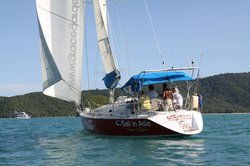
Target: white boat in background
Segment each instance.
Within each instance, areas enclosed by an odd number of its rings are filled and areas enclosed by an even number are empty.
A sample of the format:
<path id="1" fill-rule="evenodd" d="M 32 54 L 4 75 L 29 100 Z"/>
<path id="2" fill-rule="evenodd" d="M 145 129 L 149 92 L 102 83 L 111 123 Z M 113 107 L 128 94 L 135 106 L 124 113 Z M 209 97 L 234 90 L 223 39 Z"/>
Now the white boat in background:
<path id="1" fill-rule="evenodd" d="M 31 116 L 24 112 L 19 112 L 15 111 L 15 112 L 11 114 L 9 118 L 22 119 L 27 119 L 31 118 Z"/>
<path id="2" fill-rule="evenodd" d="M 95 17 L 98 40 L 99 49 L 106 75 L 103 78 L 105 86 L 109 89 L 110 95 L 108 104 L 95 109 L 87 108 L 81 105 L 82 58 L 83 48 L 85 4 L 83 0 L 36 0 L 37 12 L 41 43 L 43 82 L 44 94 L 70 102 L 74 102 L 80 115 L 83 126 L 89 131 L 97 134 L 121 136 L 155 136 L 192 135 L 200 133 L 203 129 L 203 121 L 201 113 L 198 108 L 197 87 L 192 94 L 191 89 L 194 85 L 193 81 L 198 78 L 193 78 L 195 71 L 200 70 L 196 67 L 164 69 L 158 70 L 144 71 L 132 77 L 122 88 L 124 89 L 128 88 L 131 96 L 127 96 L 119 97 L 117 101 L 114 100 L 114 95 L 115 89 L 121 77 L 119 70 L 115 62 L 110 44 L 106 10 L 107 5 L 105 0 L 93 0 L 94 13 Z M 182 81 L 187 82 L 187 94 L 184 106 L 181 108 L 169 111 L 161 108 L 161 98 L 151 102 L 152 108 L 146 111 L 139 104 L 138 98 L 143 86 L 166 83 L 171 84 Z M 191 77 L 183 71 L 191 71 Z"/>

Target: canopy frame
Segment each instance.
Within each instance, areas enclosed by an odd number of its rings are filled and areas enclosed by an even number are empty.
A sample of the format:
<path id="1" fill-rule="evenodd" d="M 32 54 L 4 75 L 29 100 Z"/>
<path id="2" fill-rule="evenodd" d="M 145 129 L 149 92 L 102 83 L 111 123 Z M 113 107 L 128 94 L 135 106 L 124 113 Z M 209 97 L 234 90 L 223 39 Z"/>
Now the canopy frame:
<path id="1" fill-rule="evenodd" d="M 176 82 L 187 81 L 191 81 L 193 80 L 194 70 L 200 69 L 197 67 L 177 68 L 173 68 L 173 67 L 169 69 L 153 70 L 147 70 L 143 71 L 138 74 L 133 76 L 127 81 L 122 88 L 131 87 L 131 90 L 134 92 L 139 92 L 141 89 L 141 87 L 152 84 L 157 84 L 170 82 L 171 83 Z M 180 72 L 182 71 L 186 70 L 188 70 L 192 71 L 191 77 L 184 72 Z"/>

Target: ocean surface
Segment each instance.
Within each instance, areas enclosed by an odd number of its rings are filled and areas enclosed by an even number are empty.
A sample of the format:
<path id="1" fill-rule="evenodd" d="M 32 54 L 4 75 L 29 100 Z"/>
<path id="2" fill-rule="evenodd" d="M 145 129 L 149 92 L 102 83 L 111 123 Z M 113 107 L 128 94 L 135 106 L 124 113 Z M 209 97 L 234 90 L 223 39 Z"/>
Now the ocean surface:
<path id="1" fill-rule="evenodd" d="M 79 118 L 34 118 L 26 120 L 12 119 L 0 119 L 0 164 L 5 166 L 10 165 L 54 165 L 92 165 L 103 166 L 112 165 L 116 166 L 129 165 L 155 166 L 174 165 L 250 165 L 250 114 L 219 114 L 215 115 L 204 115 L 204 131 L 198 135 L 187 137 L 159 137 L 137 138 L 100 136 L 91 134 L 83 129 Z"/>

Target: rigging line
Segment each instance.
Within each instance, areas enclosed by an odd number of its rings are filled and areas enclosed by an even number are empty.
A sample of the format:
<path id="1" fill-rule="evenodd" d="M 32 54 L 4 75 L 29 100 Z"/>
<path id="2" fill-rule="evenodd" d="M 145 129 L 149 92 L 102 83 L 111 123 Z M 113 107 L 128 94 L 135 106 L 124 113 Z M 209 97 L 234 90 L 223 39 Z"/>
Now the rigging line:
<path id="1" fill-rule="evenodd" d="M 107 20 L 108 18 L 107 24 L 109 25 L 108 27 L 108 31 L 110 32 L 108 36 L 109 39 L 110 37 L 110 44 L 113 43 L 113 47 L 110 46 L 111 52 L 114 54 L 112 54 L 116 69 L 117 67 L 118 69 L 119 63 L 118 65 L 117 57 L 116 55 L 119 55 L 119 51 L 118 50 L 118 54 L 115 53 L 117 53 L 116 49 L 115 48 L 115 41 L 114 36 L 116 35 L 112 35 L 110 34 L 114 34 L 113 31 L 113 30 L 110 17 L 109 18 L 109 13 L 107 10 Z"/>
<path id="2" fill-rule="evenodd" d="M 118 12 L 118 8 L 117 5 L 115 9 L 117 18 L 119 32 L 119 36 L 121 43 L 123 43 L 121 47 L 121 56 L 124 58 L 125 62 L 124 62 L 126 67 L 128 71 L 127 73 L 126 71 L 126 75 L 130 75 L 130 72 L 129 63 L 126 59 L 125 54 L 125 49 L 124 45 L 123 41 L 124 42 L 123 38 L 121 25 L 120 22 L 120 18 Z"/>
<path id="3" fill-rule="evenodd" d="M 113 46 L 115 47 L 112 48 L 116 48 L 115 45 L 116 47 L 117 45 L 117 49 L 113 50 L 117 53 L 119 53 L 112 56 L 116 57 L 114 59 L 115 63 L 119 65 L 117 62 L 118 58 L 118 57 L 119 56 L 123 63 L 125 63 L 122 65 L 126 66 L 125 61 L 126 63 L 126 59 L 125 56 L 121 56 L 124 55 L 120 52 L 122 52 L 118 44 L 118 39 L 117 41 L 116 35 L 110 35 L 112 39 Z M 114 31 L 115 31 L 112 25 L 112 23 L 110 17 L 109 12 L 107 12 L 108 20 L 109 25 L 111 34 L 115 34 Z M 127 75 L 128 75 L 126 71 L 125 73 Z M 116 55 L 117 55 L 118 55 L 117 57 Z"/>
<path id="4" fill-rule="evenodd" d="M 80 25 L 75 22 L 74 22 L 71 20 L 65 17 L 50 11 L 37 5 L 37 7 L 47 12 L 51 13 L 51 14 L 63 19 L 70 22 L 75 24 L 76 25 L 81 27 L 81 25 Z"/>
<path id="5" fill-rule="evenodd" d="M 93 76 L 92 83 L 92 87 L 95 88 L 96 77 L 96 73 L 95 72 L 97 67 L 98 59 L 99 56 L 96 52 L 95 58 L 93 72 Z"/>
<path id="6" fill-rule="evenodd" d="M 96 74 L 95 78 L 96 78 L 95 82 L 95 86 L 97 89 L 101 89 L 97 87 L 101 87 L 102 90 L 103 83 L 101 81 L 103 78 L 103 74 L 99 74 L 97 71 Z M 99 81 L 98 82 L 98 80 L 99 80 Z"/>
<path id="7" fill-rule="evenodd" d="M 85 39 L 84 37 L 85 41 L 85 48 L 86 60 L 87 74 L 88 90 L 90 87 L 90 82 L 89 69 L 89 65 L 88 50 L 87 39 L 85 38 L 87 38 L 86 34 L 87 36 L 86 30 L 87 32 L 86 25 L 85 23 L 84 33 Z"/>
<path id="8" fill-rule="evenodd" d="M 113 47 L 110 48 L 113 48 L 114 54 L 113 54 L 115 65 L 116 63 L 116 68 L 120 68 L 117 66 L 119 66 L 118 62 L 118 58 L 119 54 L 122 60 L 123 61 L 125 60 L 123 59 L 122 59 L 121 54 L 120 47 L 119 49 L 118 43 L 118 39 L 117 41 L 114 31 L 114 27 L 113 29 L 111 18 L 109 14 L 109 10 L 105 11 L 107 12 L 107 24 L 109 25 L 108 28 L 110 31 L 111 32 L 109 36 L 112 40 L 110 41 L 113 43 Z M 116 47 L 114 46 L 117 46 L 117 49 L 115 49 Z"/>
<path id="9" fill-rule="evenodd" d="M 149 9 L 147 4 L 147 0 L 144 0 L 144 2 L 147 13 L 151 27 L 153 32 L 155 41 L 160 55 L 162 62 L 163 66 L 165 63 L 163 59 L 162 51 L 160 47 L 158 39 L 156 34 L 154 24 L 153 26 L 152 18 L 151 18 Z"/>
<path id="10" fill-rule="evenodd" d="M 80 92 L 75 88 L 67 82 L 62 78 L 62 80 L 65 84 L 69 86 L 70 89 L 72 89 L 72 93 L 73 92 L 78 95 L 81 96 L 81 90 Z"/>
<path id="11" fill-rule="evenodd" d="M 94 78 L 92 80 L 92 85 L 94 89 L 96 87 L 96 83 L 98 79 L 98 73 L 96 72 L 100 69 L 98 67 L 102 66 L 97 64 L 100 64 L 100 57 L 98 51 L 96 51 L 95 56 L 96 54 L 95 59 L 94 68 L 93 72 Z M 98 48 L 95 49 L 98 50 Z"/>

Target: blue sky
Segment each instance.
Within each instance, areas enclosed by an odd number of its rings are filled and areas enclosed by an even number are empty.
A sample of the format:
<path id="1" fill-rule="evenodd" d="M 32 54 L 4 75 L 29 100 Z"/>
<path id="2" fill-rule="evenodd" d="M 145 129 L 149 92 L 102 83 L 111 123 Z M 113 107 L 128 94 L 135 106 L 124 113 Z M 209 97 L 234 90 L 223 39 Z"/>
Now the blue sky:
<path id="1" fill-rule="evenodd" d="M 188 61 L 194 59 L 201 68 L 201 76 L 205 77 L 222 73 L 241 72 L 246 72 L 250 71 L 250 0 L 147 0 L 149 9 L 159 42 L 160 46 L 168 67 L 187 66 Z M 0 96 L 10 96 L 22 94 L 34 91 L 41 91 L 42 84 L 40 59 L 39 50 L 39 38 L 35 7 L 35 0 L 1 0 L 0 13 L 1 26 L 0 33 Z M 150 69 L 160 69 L 165 67 L 161 63 L 161 59 L 157 48 L 144 4 L 144 0 L 109 0 L 109 12 L 112 28 L 111 33 L 117 42 L 116 49 L 117 60 L 123 77 L 121 83 L 125 82 L 131 74 L 135 74 L 143 70 Z M 86 75 L 86 57 L 84 57 L 84 74 L 83 89 L 91 88 L 104 88 L 101 80 L 104 74 L 102 67 L 101 60 L 98 56 L 98 49 L 96 41 L 96 35 L 92 10 L 92 5 L 88 3 L 87 8 L 86 29 L 88 50 L 87 51 L 89 62 L 89 86 Z M 200 56 L 203 52 L 204 58 L 202 64 L 200 64 Z M 124 56 L 119 56 L 120 51 Z"/>

